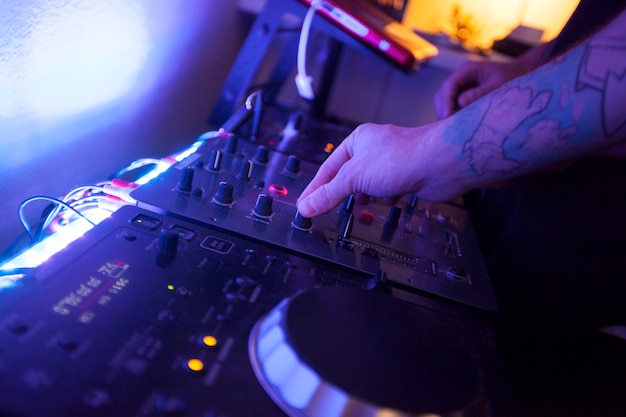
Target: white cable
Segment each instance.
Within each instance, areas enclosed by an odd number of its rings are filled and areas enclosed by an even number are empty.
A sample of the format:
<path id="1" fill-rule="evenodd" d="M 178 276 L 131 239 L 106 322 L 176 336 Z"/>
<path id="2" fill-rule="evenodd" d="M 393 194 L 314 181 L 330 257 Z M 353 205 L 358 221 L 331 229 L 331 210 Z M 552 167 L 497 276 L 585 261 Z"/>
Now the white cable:
<path id="1" fill-rule="evenodd" d="M 297 73 L 295 79 L 297 89 L 300 96 L 305 99 L 310 100 L 314 99 L 314 92 L 312 86 L 312 77 L 308 76 L 306 72 L 306 51 L 313 18 L 317 10 L 323 2 L 323 0 L 312 0 L 309 8 L 304 18 L 301 30 L 298 47 L 297 60 Z"/>

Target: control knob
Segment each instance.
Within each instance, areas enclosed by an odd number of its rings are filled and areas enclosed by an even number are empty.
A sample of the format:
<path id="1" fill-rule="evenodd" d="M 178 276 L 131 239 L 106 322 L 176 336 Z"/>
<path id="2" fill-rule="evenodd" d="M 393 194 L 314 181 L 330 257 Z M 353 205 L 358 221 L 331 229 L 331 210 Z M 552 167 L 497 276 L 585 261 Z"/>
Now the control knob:
<path id="1" fill-rule="evenodd" d="M 252 213 L 260 217 L 267 217 L 265 218 L 271 217 L 273 212 L 272 208 L 273 202 L 273 197 L 263 194 L 259 194 L 254 208 Z"/>
<path id="2" fill-rule="evenodd" d="M 291 224 L 294 228 L 299 229 L 297 230 L 310 231 L 312 228 L 312 220 L 311 218 L 302 216 L 299 212 L 297 212 Z"/>
<path id="3" fill-rule="evenodd" d="M 352 213 L 354 208 L 355 202 L 355 198 L 353 194 L 351 194 L 346 198 L 342 204 L 341 208 L 342 212 L 348 214 L 348 213 Z"/>
<path id="4" fill-rule="evenodd" d="M 262 145 L 259 145 L 257 149 L 256 153 L 254 157 L 254 162 L 261 164 L 266 164 L 269 160 L 269 151 L 267 147 Z"/>
<path id="5" fill-rule="evenodd" d="M 397 227 L 399 222 L 400 217 L 402 210 L 401 208 L 396 206 L 392 206 L 387 216 L 385 223 L 386 226 L 393 228 Z"/>
<path id="6" fill-rule="evenodd" d="M 253 165 L 251 161 L 249 160 L 243 162 L 236 177 L 238 179 L 242 181 L 248 181 L 251 179 L 252 175 L 252 169 Z"/>
<path id="7" fill-rule="evenodd" d="M 176 230 L 170 229 L 161 229 L 156 245 L 157 259 L 157 265 L 161 266 L 165 266 L 173 260 L 176 255 L 178 248 L 179 234 Z"/>
<path id="8" fill-rule="evenodd" d="M 194 173 L 194 168 L 187 167 L 181 171 L 180 178 L 177 187 L 180 191 L 187 192 L 191 192 L 192 188 Z"/>
<path id="9" fill-rule="evenodd" d="M 220 205 L 231 205 L 233 202 L 233 192 L 234 188 L 231 184 L 224 182 L 219 182 L 218 189 L 216 193 L 213 198 L 213 202 L 214 202 Z"/>
<path id="10" fill-rule="evenodd" d="M 290 155 L 287 160 L 285 168 L 285 172 L 289 174 L 295 175 L 299 173 L 300 171 L 300 159 L 294 155 Z"/>
<path id="11" fill-rule="evenodd" d="M 229 136 L 226 143 L 224 147 L 224 151 L 228 154 L 233 154 L 236 152 L 237 144 L 237 136 L 233 135 Z"/>
<path id="12" fill-rule="evenodd" d="M 219 172 L 221 167 L 222 158 L 222 154 L 223 153 L 218 150 L 212 150 L 209 158 L 209 162 L 207 166 L 208 170 L 214 172 Z"/>

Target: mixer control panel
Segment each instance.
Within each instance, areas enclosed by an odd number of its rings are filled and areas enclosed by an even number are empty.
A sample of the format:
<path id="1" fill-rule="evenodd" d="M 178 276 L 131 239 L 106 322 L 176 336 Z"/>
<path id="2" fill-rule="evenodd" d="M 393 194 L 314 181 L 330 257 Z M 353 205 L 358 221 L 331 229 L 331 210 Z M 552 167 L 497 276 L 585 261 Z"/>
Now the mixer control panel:
<path id="1" fill-rule="evenodd" d="M 449 204 L 435 204 L 417 200 L 413 195 L 390 207 L 376 200 L 361 206 L 350 197 L 332 212 L 312 219 L 305 218 L 297 213 L 296 200 L 317 171 L 319 165 L 300 157 L 283 152 L 280 145 L 258 145 L 240 137 L 229 135 L 207 140 L 196 152 L 132 194 L 140 206 L 212 228 L 247 237 L 299 255 L 341 267 L 358 274 L 369 276 L 377 275 L 397 285 L 488 311 L 496 311 L 497 304 L 467 212 L 461 207 Z"/>
<path id="2" fill-rule="evenodd" d="M 365 312 L 374 308 L 363 295 L 373 292 L 376 310 L 390 307 L 397 320 L 404 320 L 405 314 L 416 315 L 411 323 L 434 322 L 412 330 L 417 345 L 441 333 L 442 339 L 431 343 L 468 352 L 451 355 L 453 362 L 463 358 L 463 379 L 456 375 L 453 366 L 434 353 L 433 359 L 419 361 L 430 369 L 434 362 L 445 372 L 452 370 L 451 379 L 439 393 L 441 401 L 425 397 L 424 408 L 454 403 L 456 408 L 445 412 L 471 411 L 462 415 L 514 416 L 487 313 L 448 304 L 396 287 L 379 286 L 378 277 L 327 263 L 200 224 L 126 205 L 22 280 L 18 286 L 0 292 L 0 415 L 29 417 L 40 416 L 281 416 L 288 407 L 298 409 L 299 390 L 276 403 L 277 389 L 268 394 L 264 388 L 280 379 L 288 389 L 293 387 L 278 365 L 289 362 L 291 356 L 280 357 L 280 348 L 265 354 L 269 342 L 278 347 L 271 328 L 275 314 L 287 317 L 290 332 L 305 330 L 292 323 L 302 316 L 314 324 L 321 298 L 297 296 L 321 288 L 345 290 L 331 295 L 333 310 L 319 317 L 340 317 L 352 310 L 350 322 L 362 329 L 361 339 L 349 338 L 350 329 L 341 330 L 342 321 L 318 323 L 313 327 L 334 329 L 331 335 L 345 334 L 348 346 L 374 346 L 373 354 L 392 363 L 396 358 L 377 349 L 399 346 L 383 342 L 393 324 L 381 318 L 373 322 L 346 303 L 366 301 Z M 384 381 L 369 381 L 380 394 L 367 400 L 371 407 L 386 408 L 385 398 L 395 398 L 395 404 L 411 403 L 411 397 L 396 401 L 406 387 L 393 387 L 393 371 L 385 361 L 380 369 L 390 377 Z M 305 335 L 306 351 L 316 351 L 315 340 L 327 349 L 330 341 Z M 180 191 L 175 183 L 173 193 L 191 193 L 178 201 L 190 203 L 199 176 L 195 176 L 191 191 Z M 272 201 L 271 212 L 280 212 L 287 203 Z M 428 373 L 421 371 L 415 380 L 430 385 Z M 238 184 L 233 193 L 235 202 L 246 189 Z M 313 397 L 309 397 L 307 408 L 323 406 Z M 204 200 L 207 209 L 229 208 Z M 260 327 L 258 339 L 250 336 L 255 325 Z M 270 209 L 261 201 L 260 218 Z M 409 372 L 403 372 L 403 381 L 413 381 Z M 444 399 L 458 387 L 452 402 Z M 351 387 L 337 386 L 343 392 L 353 392 Z M 254 367 L 261 367 L 267 372 L 255 374 Z M 337 408 L 336 400 L 323 409 Z M 251 181 L 258 181 L 253 165 Z M 368 340 L 376 328 L 376 342 Z M 259 228 L 270 222 L 255 221 Z M 295 354 L 306 360 L 307 352 Z M 284 304 L 295 297 L 292 307 Z M 247 215 L 254 217 L 252 204 Z M 321 353 L 313 363 L 327 355 Z"/>

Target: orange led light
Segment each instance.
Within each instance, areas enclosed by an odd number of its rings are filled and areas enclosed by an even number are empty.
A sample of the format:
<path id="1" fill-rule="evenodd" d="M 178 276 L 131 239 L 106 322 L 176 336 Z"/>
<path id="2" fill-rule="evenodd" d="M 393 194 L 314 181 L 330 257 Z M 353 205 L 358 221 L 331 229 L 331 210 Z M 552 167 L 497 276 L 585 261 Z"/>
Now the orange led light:
<path id="1" fill-rule="evenodd" d="M 324 151 L 326 153 L 331 153 L 334 149 L 335 145 L 331 143 L 327 143 L 325 146 Z"/>
<path id="2" fill-rule="evenodd" d="M 217 339 L 213 336 L 209 335 L 202 337 L 202 341 L 204 344 L 205 345 L 209 347 L 213 347 L 217 346 Z"/>
<path id="3" fill-rule="evenodd" d="M 201 360 L 196 358 L 192 358 L 187 361 L 187 365 L 188 369 L 195 372 L 199 372 L 203 370 L 204 368 L 204 364 Z"/>

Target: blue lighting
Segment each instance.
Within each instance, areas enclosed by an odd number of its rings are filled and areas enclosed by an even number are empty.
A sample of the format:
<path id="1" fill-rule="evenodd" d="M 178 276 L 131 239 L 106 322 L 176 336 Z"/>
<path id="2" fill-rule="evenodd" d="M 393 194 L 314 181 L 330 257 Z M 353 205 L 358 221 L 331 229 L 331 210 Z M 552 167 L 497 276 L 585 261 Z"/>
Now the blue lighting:
<path id="1" fill-rule="evenodd" d="M 10 271 L 14 269 L 25 268 L 35 268 L 39 266 L 53 255 L 59 252 L 72 242 L 79 238 L 94 226 L 83 219 L 78 218 L 70 223 L 62 229 L 39 242 L 32 247 L 19 254 L 0 266 L 0 271 Z M 96 224 L 109 217 L 112 212 L 97 208 L 93 208 L 82 213 L 86 217 L 92 222 Z M 17 280 L 17 277 L 12 280 Z"/>
<path id="2" fill-rule="evenodd" d="M 144 65 L 151 46 L 146 27 L 143 8 L 140 2 L 117 0 L 98 2 L 52 0 L 28 2 L 28 6 L 13 0 L 7 5 L 11 10 L 5 14 L 20 23 L 23 33 L 17 34 L 13 32 L 4 34 L 0 42 L 8 46 L 4 51 L 2 65 L 13 74 L 14 80 L 0 80 L 0 97 L 5 97 L 0 103 L 0 111 L 6 116 L 23 110 L 40 119 L 64 117 L 83 112 L 109 102 L 128 92 L 136 81 Z"/>

